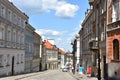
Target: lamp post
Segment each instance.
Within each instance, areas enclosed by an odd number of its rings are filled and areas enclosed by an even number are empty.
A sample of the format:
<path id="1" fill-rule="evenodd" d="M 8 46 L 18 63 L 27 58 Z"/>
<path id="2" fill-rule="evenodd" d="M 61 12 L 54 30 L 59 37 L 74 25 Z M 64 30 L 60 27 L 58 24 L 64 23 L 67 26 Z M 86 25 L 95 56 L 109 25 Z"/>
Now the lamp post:
<path id="1" fill-rule="evenodd" d="M 96 7 L 97 8 L 98 16 L 97 29 L 98 33 L 97 38 L 98 36 L 98 80 L 101 80 L 101 75 L 100 62 L 100 2 L 99 2 Z"/>
<path id="2" fill-rule="evenodd" d="M 95 50 L 96 51 L 97 49 L 98 54 L 97 59 L 98 57 L 98 80 L 101 80 L 101 75 L 100 62 L 100 8 L 101 0 L 98 0 L 100 1 L 96 4 L 97 14 L 98 14 L 97 17 L 97 36 L 98 40 L 96 41 L 93 41 L 89 43 L 89 44 L 92 49 L 90 50 Z M 97 41 L 97 46 L 96 49 L 94 49 L 91 47 L 95 45 L 92 43 L 96 43 Z M 92 5 L 94 1 L 95 0 L 89 0 L 89 4 Z"/>
<path id="3" fill-rule="evenodd" d="M 76 40 L 75 38 L 74 42 L 71 43 L 73 50 L 72 52 L 73 56 L 73 68 L 74 66 L 73 74 L 75 74 L 75 58 L 76 46 Z"/>

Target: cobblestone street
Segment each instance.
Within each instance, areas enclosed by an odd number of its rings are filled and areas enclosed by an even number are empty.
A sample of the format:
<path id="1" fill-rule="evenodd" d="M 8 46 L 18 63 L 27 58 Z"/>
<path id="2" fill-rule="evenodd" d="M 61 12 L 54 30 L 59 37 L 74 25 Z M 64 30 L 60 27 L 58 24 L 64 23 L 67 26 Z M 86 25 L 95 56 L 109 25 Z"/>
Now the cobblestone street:
<path id="1" fill-rule="evenodd" d="M 48 70 L 46 71 L 34 73 L 25 74 L 21 75 L 13 76 L 8 77 L 0 78 L 0 80 L 98 80 L 95 78 L 89 78 L 85 75 L 81 75 L 81 76 L 78 74 L 77 73 L 74 75 L 70 72 L 63 72 L 60 70 Z"/>

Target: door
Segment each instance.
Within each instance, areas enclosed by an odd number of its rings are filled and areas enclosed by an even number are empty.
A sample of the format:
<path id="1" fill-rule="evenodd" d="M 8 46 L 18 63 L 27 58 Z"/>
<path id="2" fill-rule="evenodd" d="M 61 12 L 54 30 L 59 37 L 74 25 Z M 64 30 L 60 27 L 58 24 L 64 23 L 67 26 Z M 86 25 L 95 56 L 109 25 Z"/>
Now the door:
<path id="1" fill-rule="evenodd" d="M 14 55 L 12 58 L 12 68 L 11 66 L 12 75 L 14 75 Z"/>

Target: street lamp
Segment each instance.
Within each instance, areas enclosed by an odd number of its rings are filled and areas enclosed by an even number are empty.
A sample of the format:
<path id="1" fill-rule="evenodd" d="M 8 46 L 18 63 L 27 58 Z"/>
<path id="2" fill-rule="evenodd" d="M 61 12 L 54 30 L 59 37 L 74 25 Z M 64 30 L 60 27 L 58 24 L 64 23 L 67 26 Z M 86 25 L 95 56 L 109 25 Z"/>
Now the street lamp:
<path id="1" fill-rule="evenodd" d="M 96 9 L 97 7 L 98 17 L 98 21 L 97 26 L 98 36 L 97 34 L 98 40 L 98 80 L 101 80 L 101 75 L 100 62 L 100 3 L 101 1 L 97 4 Z"/>
<path id="2" fill-rule="evenodd" d="M 72 52 L 73 56 L 73 68 L 74 66 L 73 74 L 75 74 L 75 58 L 76 46 L 76 39 L 71 43 L 73 50 Z"/>
<path id="3" fill-rule="evenodd" d="M 97 36 L 98 40 L 97 41 L 95 40 L 90 41 L 89 44 L 91 50 L 93 51 L 97 51 L 98 53 L 98 57 L 97 55 L 98 61 L 98 80 L 101 80 L 101 75 L 100 62 L 100 8 L 101 0 L 99 0 L 99 1 L 96 6 L 98 16 L 97 17 L 98 21 L 97 19 L 97 33 L 98 31 Z M 94 4 L 92 3 L 96 0 L 89 0 L 89 4 L 92 5 Z"/>

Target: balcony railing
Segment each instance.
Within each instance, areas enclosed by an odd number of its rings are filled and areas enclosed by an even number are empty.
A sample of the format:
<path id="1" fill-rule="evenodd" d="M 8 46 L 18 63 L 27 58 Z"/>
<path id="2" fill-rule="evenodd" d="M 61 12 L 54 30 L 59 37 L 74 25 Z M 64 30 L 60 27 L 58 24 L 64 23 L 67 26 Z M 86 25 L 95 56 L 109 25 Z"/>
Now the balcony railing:
<path id="1" fill-rule="evenodd" d="M 97 50 L 98 50 L 98 41 L 94 39 L 89 41 L 89 46 L 90 50 L 94 50 L 92 51 Z"/>
<path id="2" fill-rule="evenodd" d="M 118 29 L 120 29 L 120 20 L 117 21 L 109 24 L 108 23 L 107 30 L 108 31 L 112 31 Z"/>

